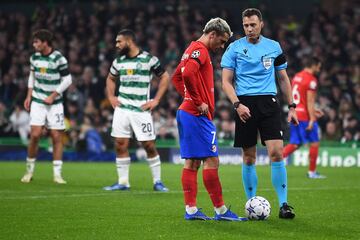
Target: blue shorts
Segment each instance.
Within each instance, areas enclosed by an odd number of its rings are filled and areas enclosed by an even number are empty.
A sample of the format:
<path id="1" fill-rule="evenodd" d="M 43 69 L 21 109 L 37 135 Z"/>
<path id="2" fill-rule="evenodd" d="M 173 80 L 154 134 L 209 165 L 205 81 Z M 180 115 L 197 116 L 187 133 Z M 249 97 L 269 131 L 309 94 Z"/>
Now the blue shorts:
<path id="1" fill-rule="evenodd" d="M 216 128 L 214 124 L 207 117 L 203 116 L 195 116 L 188 113 L 182 110 L 178 110 L 176 116 L 178 125 L 180 148 L 180 153 L 182 158 L 187 159 L 191 159 L 213 157 L 218 157 L 218 150 L 216 134 Z"/>
<path id="2" fill-rule="evenodd" d="M 290 126 L 290 143 L 299 145 L 309 143 L 315 142 L 319 142 L 318 123 L 314 121 L 313 128 L 311 131 L 307 131 L 306 129 L 308 125 L 309 121 L 299 121 L 299 125 L 297 126 L 296 126 L 291 123 Z"/>

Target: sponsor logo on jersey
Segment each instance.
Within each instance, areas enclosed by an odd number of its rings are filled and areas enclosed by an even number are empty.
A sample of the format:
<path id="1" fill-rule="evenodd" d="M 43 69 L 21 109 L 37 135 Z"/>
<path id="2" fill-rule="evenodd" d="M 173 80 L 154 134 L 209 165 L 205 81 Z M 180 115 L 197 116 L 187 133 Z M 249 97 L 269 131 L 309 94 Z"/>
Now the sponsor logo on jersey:
<path id="1" fill-rule="evenodd" d="M 46 72 L 46 68 L 42 67 L 41 69 L 40 67 L 40 73 L 45 74 Z"/>
<path id="2" fill-rule="evenodd" d="M 182 56 L 181 60 L 184 60 L 189 58 L 189 54 L 188 53 L 184 53 Z"/>

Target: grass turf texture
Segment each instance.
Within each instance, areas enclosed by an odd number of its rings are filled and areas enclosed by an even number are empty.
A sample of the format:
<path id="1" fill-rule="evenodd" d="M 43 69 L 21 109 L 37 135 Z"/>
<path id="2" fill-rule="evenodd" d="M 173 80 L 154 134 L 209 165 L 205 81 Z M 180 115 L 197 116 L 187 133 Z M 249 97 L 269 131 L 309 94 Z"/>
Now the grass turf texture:
<path id="1" fill-rule="evenodd" d="M 278 205 L 276 196 L 271 184 L 269 166 L 256 167 L 259 179 L 258 194 L 268 199 L 273 207 L 269 220 L 243 222 L 187 221 L 183 219 L 184 209 L 180 178 L 182 166 L 163 163 L 163 181 L 170 189 L 170 193 L 157 193 L 152 190 L 151 175 L 146 163 L 133 163 L 130 168 L 131 192 L 103 192 L 102 187 L 113 183 L 117 177 L 114 163 L 64 163 L 64 178 L 68 181 L 68 185 L 57 185 L 52 182 L 52 165 L 47 162 L 38 162 L 35 169 L 34 181 L 29 184 L 19 182 L 25 169 L 25 164 L 18 162 L 0 162 L 0 239 L 317 239 L 360 239 L 359 220 L 360 168 L 327 168 L 319 169 L 323 175 L 327 175 L 328 179 L 306 179 L 305 174 L 308 169 L 300 167 L 288 167 L 290 204 L 295 207 L 296 216 L 295 220 L 278 219 Z M 241 173 L 241 166 L 221 166 L 220 174 L 225 202 L 232 205 L 231 209 L 240 215 L 244 215 L 245 196 L 242 188 Z M 198 206 L 203 208 L 204 212 L 210 216 L 214 215 L 210 200 L 203 186 L 200 170 L 197 183 L 199 183 Z"/>

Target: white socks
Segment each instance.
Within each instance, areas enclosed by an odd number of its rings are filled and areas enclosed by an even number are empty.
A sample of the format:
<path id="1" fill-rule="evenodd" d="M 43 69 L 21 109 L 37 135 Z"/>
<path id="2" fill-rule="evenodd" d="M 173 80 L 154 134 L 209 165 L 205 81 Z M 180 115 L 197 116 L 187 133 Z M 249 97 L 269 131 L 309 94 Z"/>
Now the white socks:
<path id="1" fill-rule="evenodd" d="M 188 205 L 187 206 L 186 204 L 185 209 L 187 213 L 193 215 L 191 214 L 195 214 L 198 210 L 199 209 L 195 206 L 191 207 Z"/>
<path id="2" fill-rule="evenodd" d="M 188 205 L 187 206 L 186 204 L 185 209 L 188 214 L 195 214 L 198 210 L 199 209 L 195 206 L 191 207 Z M 214 207 L 215 212 L 218 214 L 223 214 L 228 210 L 226 206 L 224 205 L 218 208 Z"/>
<path id="3" fill-rule="evenodd" d="M 224 205 L 218 208 L 214 207 L 215 212 L 218 214 L 223 214 L 228 210 L 226 206 Z"/>
<path id="4" fill-rule="evenodd" d="M 130 157 L 127 157 L 123 158 L 116 158 L 116 165 L 118 176 L 118 183 L 124 185 L 128 187 L 130 187 L 129 180 L 129 171 L 130 161 Z"/>
<path id="5" fill-rule="evenodd" d="M 153 179 L 153 183 L 155 184 L 156 182 L 161 180 L 161 167 L 160 156 L 158 155 L 152 158 L 147 158 L 148 163 L 152 173 Z"/>
<path id="6" fill-rule="evenodd" d="M 29 173 L 33 174 L 35 166 L 35 158 L 27 158 L 26 161 L 26 169 L 27 173 Z"/>
<path id="7" fill-rule="evenodd" d="M 63 161 L 61 160 L 54 160 L 53 163 L 53 171 L 54 177 L 61 177 Z"/>

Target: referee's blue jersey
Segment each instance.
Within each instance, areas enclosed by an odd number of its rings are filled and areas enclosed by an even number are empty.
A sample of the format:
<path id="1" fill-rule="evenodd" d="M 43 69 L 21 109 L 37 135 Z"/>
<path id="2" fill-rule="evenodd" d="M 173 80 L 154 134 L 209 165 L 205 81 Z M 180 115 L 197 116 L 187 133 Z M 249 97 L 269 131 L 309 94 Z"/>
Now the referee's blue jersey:
<path id="1" fill-rule="evenodd" d="M 280 63 L 275 66 L 276 60 L 282 54 L 282 50 L 278 42 L 262 36 L 261 35 L 258 43 L 254 44 L 247 41 L 246 37 L 240 38 L 229 45 L 221 60 L 221 67 L 232 70 L 234 71 L 235 85 L 235 91 L 238 96 L 271 95 L 276 95 L 277 93 L 275 78 L 275 72 L 287 68 L 287 64 L 286 60 L 280 61 Z"/>

